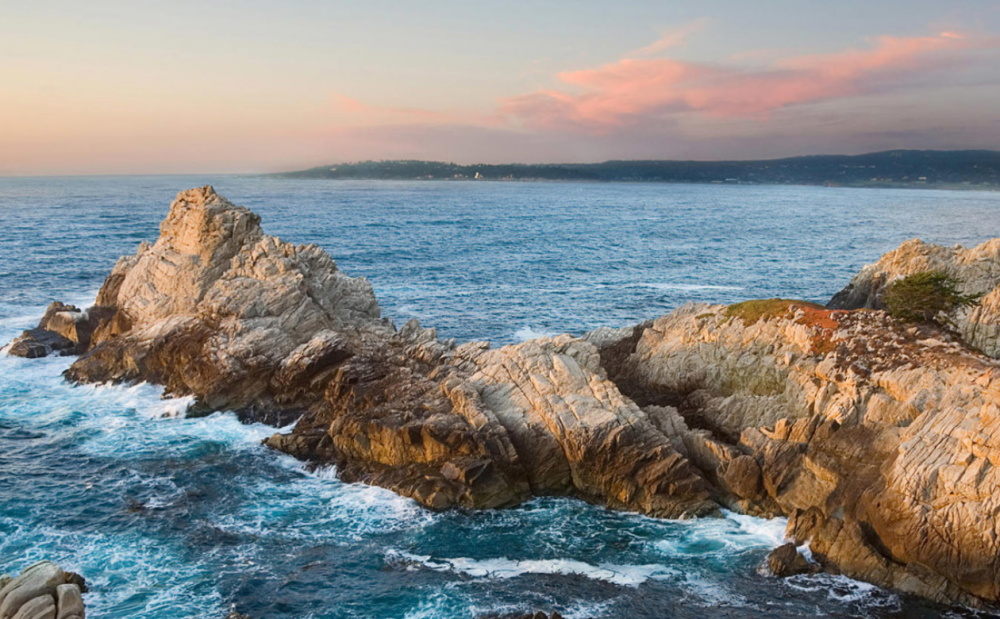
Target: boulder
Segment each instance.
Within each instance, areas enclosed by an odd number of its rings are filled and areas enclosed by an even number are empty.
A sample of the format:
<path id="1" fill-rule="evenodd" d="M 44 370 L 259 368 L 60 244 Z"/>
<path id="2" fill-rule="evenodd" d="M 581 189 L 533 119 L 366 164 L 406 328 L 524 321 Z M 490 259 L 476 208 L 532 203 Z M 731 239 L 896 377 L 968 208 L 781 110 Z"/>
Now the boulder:
<path id="1" fill-rule="evenodd" d="M 780 577 L 786 577 L 803 574 L 813 573 L 817 570 L 817 566 L 809 562 L 798 550 L 794 543 L 786 543 L 773 550 L 768 556 L 767 563 L 768 569 L 771 574 Z"/>
<path id="2" fill-rule="evenodd" d="M 66 572 L 46 560 L 29 567 L 15 578 L 0 581 L 0 619 L 70 619 L 76 617 L 83 619 L 85 615 L 82 594 L 86 589 L 83 578 L 76 574 Z"/>

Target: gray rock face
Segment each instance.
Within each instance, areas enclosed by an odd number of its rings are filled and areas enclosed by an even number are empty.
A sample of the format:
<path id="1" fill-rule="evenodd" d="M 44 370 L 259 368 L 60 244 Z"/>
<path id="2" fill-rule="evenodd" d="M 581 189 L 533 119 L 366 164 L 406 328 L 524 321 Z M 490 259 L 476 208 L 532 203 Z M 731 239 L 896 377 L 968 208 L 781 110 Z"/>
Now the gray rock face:
<path id="1" fill-rule="evenodd" d="M 43 561 L 24 570 L 18 577 L 10 579 L 0 588 L 0 619 L 84 619 L 85 613 L 82 594 L 85 590 L 84 580 L 79 575 L 65 572 L 54 564 Z"/>
<path id="2" fill-rule="evenodd" d="M 1000 358 L 1000 239 L 993 239 L 971 248 L 938 246 L 915 239 L 904 243 L 898 248 L 884 255 L 875 263 L 864 267 L 843 290 L 835 294 L 827 306 L 833 309 L 883 308 L 883 296 L 888 285 L 897 279 L 925 271 L 942 271 L 958 281 L 960 291 L 966 294 L 984 294 L 977 306 L 960 309 L 951 316 L 965 340 L 993 358 Z"/>

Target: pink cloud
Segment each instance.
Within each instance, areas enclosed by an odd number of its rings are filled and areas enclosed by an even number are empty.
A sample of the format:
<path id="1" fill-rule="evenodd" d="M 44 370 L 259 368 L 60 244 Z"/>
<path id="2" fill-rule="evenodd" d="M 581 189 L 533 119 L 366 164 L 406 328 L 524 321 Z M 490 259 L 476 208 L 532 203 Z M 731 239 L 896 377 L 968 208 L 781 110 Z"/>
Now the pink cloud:
<path id="1" fill-rule="evenodd" d="M 511 122 L 529 129 L 609 131 L 637 122 L 680 112 L 692 112 L 715 117 L 762 118 L 780 108 L 860 95 L 902 83 L 908 79 L 936 71 L 955 58 L 948 55 L 963 50 L 997 46 L 996 39 L 975 40 L 953 32 L 945 32 L 934 36 L 916 37 L 878 37 L 871 48 L 831 54 L 794 57 L 774 62 L 769 68 L 754 70 L 733 66 L 689 62 L 671 59 L 627 58 L 595 68 L 562 73 L 558 77 L 562 83 L 577 92 L 553 89 L 512 97 L 501 103 L 499 114 Z"/>
<path id="2" fill-rule="evenodd" d="M 684 25 L 675 29 L 662 31 L 659 39 L 651 44 L 625 55 L 630 57 L 639 56 L 653 56 L 666 50 L 682 46 L 686 43 L 689 36 L 703 30 L 708 22 L 706 17 Z"/>

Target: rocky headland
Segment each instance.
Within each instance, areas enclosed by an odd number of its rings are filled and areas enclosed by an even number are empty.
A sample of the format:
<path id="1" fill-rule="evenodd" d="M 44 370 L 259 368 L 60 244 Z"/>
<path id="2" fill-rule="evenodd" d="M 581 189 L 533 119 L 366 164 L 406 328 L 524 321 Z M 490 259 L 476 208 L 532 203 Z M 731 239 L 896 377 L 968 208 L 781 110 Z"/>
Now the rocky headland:
<path id="1" fill-rule="evenodd" d="M 263 234 L 258 217 L 204 187 L 179 193 L 156 241 L 119 260 L 98 295 L 96 306 L 85 311 L 55 304 L 37 329 L 27 332 L 7 350 L 25 356 L 64 351 L 80 354 L 65 376 L 75 382 L 155 382 L 172 395 L 194 395 L 192 414 L 234 409 L 243 419 L 282 424 L 299 418 L 292 432 L 271 436 L 267 445 L 318 465 L 335 464 L 342 479 L 384 486 L 436 509 L 509 507 L 538 495 L 563 495 L 659 517 L 711 516 L 725 508 L 756 515 L 789 517 L 787 536 L 798 545 L 808 544 L 817 567 L 786 546 L 770 562 L 788 573 L 825 569 L 944 602 L 986 607 L 1000 602 L 1000 474 L 1000 365 L 997 360 L 1000 240 L 965 251 L 909 242 L 860 273 L 828 306 L 785 300 L 752 301 L 731 306 L 697 304 L 635 327 L 538 339 L 494 349 L 487 342 L 453 343 L 412 321 L 400 328 L 383 318 L 369 282 L 342 274 L 328 255 L 315 246 L 295 246 Z M 954 317 L 957 329 L 901 323 L 880 310 L 881 293 L 894 278 L 929 269 L 944 270 L 984 298 Z"/>

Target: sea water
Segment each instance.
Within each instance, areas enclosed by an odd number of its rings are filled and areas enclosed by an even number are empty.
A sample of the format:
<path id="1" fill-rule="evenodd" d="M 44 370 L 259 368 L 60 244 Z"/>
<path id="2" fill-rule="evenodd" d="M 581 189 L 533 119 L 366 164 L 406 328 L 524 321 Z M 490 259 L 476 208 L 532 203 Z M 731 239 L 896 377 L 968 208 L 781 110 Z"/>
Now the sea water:
<path id="1" fill-rule="evenodd" d="M 89 617 L 99 618 L 222 618 L 233 606 L 255 618 L 453 618 L 533 610 L 559 611 L 568 618 L 931 617 L 950 611 L 838 576 L 771 578 L 760 569 L 769 550 L 781 543 L 785 523 L 729 514 L 719 519 L 669 521 L 610 511 L 567 498 L 541 498 L 512 510 L 431 512 L 384 489 L 340 483 L 331 469 L 309 472 L 299 462 L 260 445 L 275 428 L 240 424 L 231 413 L 187 419 L 185 399 L 164 399 L 156 386 L 69 386 L 60 377 L 70 358 L 27 360 L 0 355 L 0 571 L 15 572 L 44 557 L 87 576 Z M 399 324 L 413 317 L 460 341 L 485 339 L 502 344 L 547 334 L 637 323 L 690 301 L 729 303 L 747 298 L 780 296 L 825 301 L 862 266 L 912 236 L 944 244 L 972 244 L 1000 235 L 1000 193 L 692 185 L 430 182 L 332 182 L 243 177 L 164 177 L 0 179 L 0 344 L 33 325 L 52 299 L 88 306 L 117 257 L 158 236 L 157 226 L 177 190 L 205 184 L 261 214 L 265 231 L 296 243 L 315 243 L 327 249 L 346 273 L 370 278 L 385 313 Z"/>

